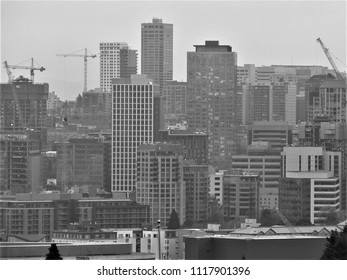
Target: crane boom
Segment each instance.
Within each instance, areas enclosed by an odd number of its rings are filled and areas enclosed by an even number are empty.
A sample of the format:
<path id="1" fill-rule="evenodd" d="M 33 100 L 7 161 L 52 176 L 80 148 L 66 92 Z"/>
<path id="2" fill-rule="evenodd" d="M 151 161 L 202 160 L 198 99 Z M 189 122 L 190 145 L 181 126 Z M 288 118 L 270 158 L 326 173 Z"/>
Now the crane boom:
<path id="1" fill-rule="evenodd" d="M 84 49 L 84 54 L 74 54 L 76 53 L 68 54 L 57 54 L 57 56 L 70 57 L 83 57 L 84 59 L 84 92 L 88 91 L 87 90 L 87 58 L 89 57 L 94 58 L 97 56 L 95 55 L 88 55 L 87 52 L 87 48 Z"/>
<path id="2" fill-rule="evenodd" d="M 329 52 L 329 50 L 324 44 L 320 38 L 317 38 L 317 41 L 321 46 L 330 63 L 334 70 L 336 74 L 338 80 L 343 80 L 342 74 L 339 71 L 336 65 Z"/>
<path id="3" fill-rule="evenodd" d="M 9 83 L 12 83 L 13 78 L 11 73 L 10 68 L 13 69 L 29 69 L 30 71 L 31 80 L 34 84 L 34 70 L 38 70 L 42 72 L 42 71 L 47 70 L 43 67 L 34 67 L 34 60 L 35 59 L 31 58 L 31 66 L 12 65 L 8 65 L 7 61 L 4 62 L 4 67 L 5 67 L 9 77 Z"/>

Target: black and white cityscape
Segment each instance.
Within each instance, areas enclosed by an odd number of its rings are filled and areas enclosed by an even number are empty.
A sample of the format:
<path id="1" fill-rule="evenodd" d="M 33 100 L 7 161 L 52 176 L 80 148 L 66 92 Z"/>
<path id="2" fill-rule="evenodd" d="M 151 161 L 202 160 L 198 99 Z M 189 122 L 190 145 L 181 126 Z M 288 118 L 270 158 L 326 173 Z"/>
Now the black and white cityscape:
<path id="1" fill-rule="evenodd" d="M 120 2 L 1 1 L 0 163 L 0 259 L 179 260 L 292 260 L 347 259 L 347 105 L 346 82 L 346 1 L 272 1 L 218 2 L 198 1 L 160 2 L 138 1 Z"/>

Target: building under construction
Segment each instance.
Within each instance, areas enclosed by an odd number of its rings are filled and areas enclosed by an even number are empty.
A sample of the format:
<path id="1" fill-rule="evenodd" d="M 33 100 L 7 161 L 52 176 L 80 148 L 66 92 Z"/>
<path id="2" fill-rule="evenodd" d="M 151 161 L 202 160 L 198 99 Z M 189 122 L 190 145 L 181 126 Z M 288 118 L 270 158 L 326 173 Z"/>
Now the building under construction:
<path id="1" fill-rule="evenodd" d="M 4 83 L 0 84 L 0 132 L 5 134 L 22 133 L 30 134 L 30 138 L 40 140 L 40 149 L 45 149 L 47 140 L 47 102 L 49 89 L 49 85 L 47 83 L 41 84 L 34 84 L 31 80 L 21 77 L 12 81 L 12 83 Z"/>

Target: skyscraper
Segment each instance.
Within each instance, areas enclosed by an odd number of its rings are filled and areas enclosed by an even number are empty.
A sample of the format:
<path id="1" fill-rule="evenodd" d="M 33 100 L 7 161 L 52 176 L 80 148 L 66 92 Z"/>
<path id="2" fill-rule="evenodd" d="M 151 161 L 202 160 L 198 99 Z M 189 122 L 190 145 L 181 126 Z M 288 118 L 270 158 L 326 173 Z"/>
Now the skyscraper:
<path id="1" fill-rule="evenodd" d="M 158 119 L 155 115 L 156 108 L 155 103 L 155 98 L 158 93 L 158 87 L 152 83 L 152 80 L 147 78 L 146 75 L 131 75 L 131 78 L 123 78 L 113 79 L 112 104 L 112 192 L 114 192 L 116 197 L 122 198 L 127 197 L 134 189 L 136 185 L 136 176 L 137 172 L 136 165 L 136 155 L 138 146 L 143 143 L 153 143 L 156 129 L 160 127 L 157 125 Z"/>
<path id="2" fill-rule="evenodd" d="M 147 74 L 148 78 L 153 79 L 154 84 L 158 84 L 160 88 L 160 93 L 162 90 L 164 81 L 168 80 L 172 80 L 173 76 L 173 24 L 163 23 L 162 19 L 153 18 L 152 23 L 141 23 L 141 74 Z"/>
<path id="3" fill-rule="evenodd" d="M 127 43 L 123 42 L 101 42 L 99 46 L 100 46 L 100 86 L 103 91 L 107 92 L 111 92 L 111 83 L 113 78 L 130 78 L 130 74 L 137 74 L 137 51 L 129 48 Z"/>
<path id="4" fill-rule="evenodd" d="M 233 52 L 231 46 L 225 45 L 219 45 L 219 41 L 206 41 L 204 45 L 195 45 L 195 52 L 187 52 L 187 71 L 188 101 L 188 108 L 187 112 L 188 118 L 188 127 L 190 131 L 206 132 L 209 140 L 208 153 L 211 164 L 222 169 L 228 168 L 228 164 L 234 151 L 234 125 L 236 125 L 236 102 L 235 102 L 237 91 L 237 54 Z"/>

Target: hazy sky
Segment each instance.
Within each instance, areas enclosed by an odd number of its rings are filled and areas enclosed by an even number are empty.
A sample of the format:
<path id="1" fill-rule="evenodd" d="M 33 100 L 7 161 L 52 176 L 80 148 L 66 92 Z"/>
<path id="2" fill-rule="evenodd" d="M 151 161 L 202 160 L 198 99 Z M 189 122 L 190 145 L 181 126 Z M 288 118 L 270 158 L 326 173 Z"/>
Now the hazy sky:
<path id="1" fill-rule="evenodd" d="M 322 65 L 331 67 L 320 46 L 315 42 L 319 36 L 335 56 L 346 65 L 346 1 L 340 1 L 188 1 L 60 1 L 1 1 L 1 62 L 7 60 L 10 65 L 16 65 L 32 57 L 47 70 L 43 72 L 35 71 L 35 82 L 47 82 L 50 86 L 50 91 L 54 91 L 63 99 L 73 100 L 83 89 L 83 58 L 72 57 L 68 58 L 55 56 L 59 53 L 71 53 L 84 48 L 95 54 L 99 54 L 99 42 L 126 42 L 140 54 L 138 68 L 140 74 L 141 23 L 151 22 L 153 17 L 162 18 L 164 22 L 173 24 L 174 32 L 174 79 L 186 81 L 186 51 L 194 51 L 193 44 L 204 44 L 204 40 L 219 40 L 221 44 L 231 45 L 233 49 L 238 55 L 238 66 L 247 63 L 260 65 L 283 64 Z M 99 87 L 99 57 L 88 60 L 88 89 Z M 29 70 L 12 70 L 14 76 L 24 75 L 29 77 Z M 7 82 L 6 70 L 1 68 L 1 82 Z M 346 70 L 346 66 L 334 59 L 341 72 Z M 22 65 L 31 65 L 29 60 Z"/>

